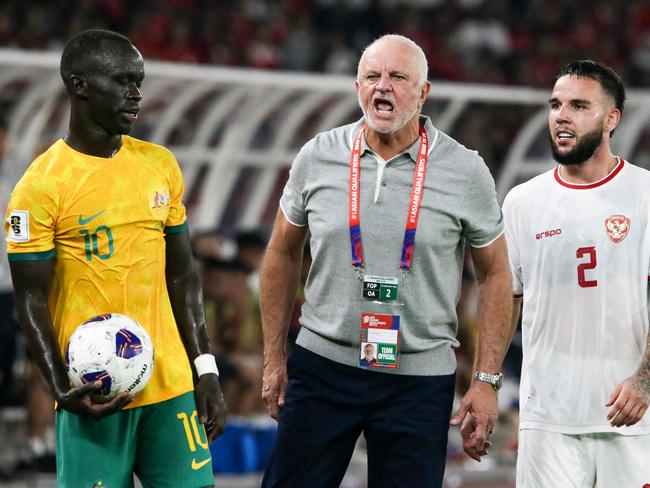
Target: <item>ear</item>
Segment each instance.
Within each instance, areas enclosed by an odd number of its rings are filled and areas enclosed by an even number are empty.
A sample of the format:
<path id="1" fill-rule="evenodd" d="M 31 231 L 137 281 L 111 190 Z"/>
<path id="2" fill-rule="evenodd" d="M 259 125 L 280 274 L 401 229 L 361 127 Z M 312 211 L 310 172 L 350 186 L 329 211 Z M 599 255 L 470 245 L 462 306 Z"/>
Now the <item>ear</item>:
<path id="1" fill-rule="evenodd" d="M 430 91 L 431 85 L 431 84 L 427 79 L 423 85 L 421 90 L 420 99 L 420 107 L 421 109 L 426 100 Z"/>
<path id="2" fill-rule="evenodd" d="M 72 94 L 84 99 L 88 97 L 88 83 L 86 79 L 85 75 L 71 75 L 69 79 L 69 84 Z"/>
<path id="3" fill-rule="evenodd" d="M 616 108 L 611 108 L 608 112 L 605 118 L 603 130 L 608 134 L 615 129 L 618 125 L 621 119 L 621 111 Z"/>

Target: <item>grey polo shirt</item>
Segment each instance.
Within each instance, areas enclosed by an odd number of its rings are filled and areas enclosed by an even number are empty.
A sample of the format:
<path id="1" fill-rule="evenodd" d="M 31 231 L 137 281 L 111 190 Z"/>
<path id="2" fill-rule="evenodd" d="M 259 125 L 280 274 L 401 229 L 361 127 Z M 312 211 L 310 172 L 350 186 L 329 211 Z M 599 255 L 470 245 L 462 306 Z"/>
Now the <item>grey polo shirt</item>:
<path id="1" fill-rule="evenodd" d="M 496 199 L 494 182 L 482 158 L 435 128 L 428 117 L 421 117 L 429 138 L 429 155 L 411 271 L 399 289 L 400 304 L 380 304 L 362 299 L 362 284 L 352 266 L 348 216 L 349 168 L 352 143 L 364 120 L 319 134 L 303 146 L 293 163 L 280 203 L 284 215 L 292 225 L 308 227 L 313 261 L 306 285 L 298 344 L 318 354 L 340 363 L 358 367 L 360 346 L 360 318 L 362 312 L 400 314 L 400 356 L 398 370 L 379 368 L 372 371 L 413 375 L 440 375 L 454 373 L 456 365 L 453 348 L 458 347 L 456 306 L 460 294 L 464 241 L 475 247 L 486 247 L 503 233 L 502 215 Z M 400 278 L 399 267 L 414 170 L 420 143 L 419 139 L 406 151 L 386 162 L 372 152 L 363 141 L 361 149 L 360 202 L 360 225 L 366 274 Z"/>

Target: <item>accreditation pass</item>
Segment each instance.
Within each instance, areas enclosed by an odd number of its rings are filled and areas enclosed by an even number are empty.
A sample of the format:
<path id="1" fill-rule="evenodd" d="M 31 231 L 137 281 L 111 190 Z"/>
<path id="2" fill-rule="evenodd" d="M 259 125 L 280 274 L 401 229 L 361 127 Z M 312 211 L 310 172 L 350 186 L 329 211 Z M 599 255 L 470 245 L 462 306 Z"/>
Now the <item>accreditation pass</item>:
<path id="1" fill-rule="evenodd" d="M 369 313 L 365 312 L 361 314 L 361 326 L 359 360 L 359 365 L 364 367 L 385 368 L 398 368 L 399 350 L 399 338 L 400 316 L 393 314 L 387 314 Z"/>
<path id="2" fill-rule="evenodd" d="M 393 301 L 397 300 L 398 292 L 398 279 L 393 277 L 386 277 L 366 275 L 363 279 L 363 298 L 368 299 L 382 301 Z"/>

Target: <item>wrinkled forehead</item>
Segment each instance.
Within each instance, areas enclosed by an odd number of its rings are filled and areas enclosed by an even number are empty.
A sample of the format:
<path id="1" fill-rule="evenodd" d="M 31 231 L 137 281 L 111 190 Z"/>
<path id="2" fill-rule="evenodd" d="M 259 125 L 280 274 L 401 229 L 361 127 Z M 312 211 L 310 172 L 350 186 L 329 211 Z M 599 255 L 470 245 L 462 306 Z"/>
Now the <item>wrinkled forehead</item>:
<path id="1" fill-rule="evenodd" d="M 360 71 L 384 71 L 382 70 L 413 73 L 417 72 L 416 54 L 414 48 L 407 43 L 403 41 L 395 39 L 386 40 L 377 42 L 366 50 L 361 59 L 359 65 Z"/>

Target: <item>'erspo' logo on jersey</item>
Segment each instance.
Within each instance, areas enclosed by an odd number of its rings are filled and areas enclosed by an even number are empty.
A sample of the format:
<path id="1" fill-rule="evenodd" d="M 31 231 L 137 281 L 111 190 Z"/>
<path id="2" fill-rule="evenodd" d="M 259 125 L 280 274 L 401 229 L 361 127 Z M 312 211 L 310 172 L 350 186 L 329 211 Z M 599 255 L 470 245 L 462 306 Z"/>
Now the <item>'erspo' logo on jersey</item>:
<path id="1" fill-rule="evenodd" d="M 623 215 L 613 215 L 605 220 L 605 226 L 608 237 L 611 241 L 615 243 L 619 243 L 624 240 L 628 233 L 630 228 L 630 224 L 631 220 Z"/>
<path id="2" fill-rule="evenodd" d="M 536 239 L 539 240 L 543 238 L 545 238 L 557 236 L 561 235 L 562 232 L 560 228 L 557 229 L 549 230 L 542 232 L 536 234 Z"/>

